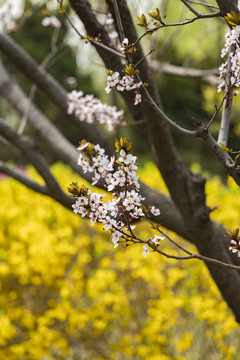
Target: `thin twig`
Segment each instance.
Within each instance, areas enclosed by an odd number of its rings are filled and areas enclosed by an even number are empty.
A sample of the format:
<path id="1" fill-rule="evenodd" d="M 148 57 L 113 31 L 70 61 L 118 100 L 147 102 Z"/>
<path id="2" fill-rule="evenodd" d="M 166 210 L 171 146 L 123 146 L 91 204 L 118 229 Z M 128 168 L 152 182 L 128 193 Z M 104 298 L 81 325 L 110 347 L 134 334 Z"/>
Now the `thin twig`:
<path id="1" fill-rule="evenodd" d="M 141 62 L 155 51 L 155 49 L 153 49 L 151 50 L 138 61 L 135 65 L 136 68 Z"/>
<path id="2" fill-rule="evenodd" d="M 199 14 L 195 17 L 193 18 L 182 22 L 176 23 L 165 24 L 160 27 L 170 27 L 186 25 L 196 21 L 197 20 L 202 19 L 206 19 L 210 18 L 219 17 L 221 14 L 220 10 L 219 12 L 215 12 L 210 14 Z"/>
<path id="3" fill-rule="evenodd" d="M 211 119 L 205 128 L 205 130 L 208 130 L 211 125 L 216 117 L 224 102 L 226 98 L 227 94 L 225 94 L 220 104 L 216 109 L 216 110 Z"/>
<path id="4" fill-rule="evenodd" d="M 153 222 L 149 219 L 147 218 L 146 220 L 151 224 L 152 228 L 158 231 L 159 232 L 165 237 L 172 243 L 184 252 L 188 254 L 188 255 L 192 255 L 192 253 L 190 252 L 182 246 L 176 242 L 176 241 L 172 239 L 157 226 L 155 226 Z"/>
<path id="5" fill-rule="evenodd" d="M 191 19 L 182 22 L 174 23 L 165 24 L 167 23 L 161 23 L 161 26 L 157 26 L 152 28 L 153 29 L 148 30 L 143 34 L 135 41 L 134 45 L 135 47 L 140 40 L 147 35 L 151 34 L 165 27 L 173 27 L 182 26 L 193 23 L 194 22 L 197 20 L 201 19 L 205 19 L 210 18 L 217 17 L 221 16 L 221 11 L 209 14 L 199 14 L 195 17 Z"/>
<path id="6" fill-rule="evenodd" d="M 235 270 L 240 271 L 240 266 L 232 265 L 234 264 L 229 264 L 219 260 L 207 257 L 197 254 L 193 253 L 190 251 L 186 249 L 181 245 L 171 238 L 157 226 L 155 226 L 153 222 L 149 219 L 145 219 L 151 224 L 152 228 L 158 231 L 177 247 L 188 255 L 189 256 L 178 256 L 169 254 L 159 249 L 157 245 L 153 243 L 152 243 L 150 238 L 148 241 L 146 241 L 138 237 L 131 231 L 131 234 L 128 234 L 123 231 L 124 230 L 118 229 L 113 226 L 116 230 L 122 233 L 123 237 L 125 237 L 126 235 L 127 241 L 131 241 L 133 243 L 138 243 L 146 244 L 150 247 L 156 252 L 168 258 L 171 258 L 177 260 L 183 260 L 198 259 L 205 262 Z"/>
<path id="7" fill-rule="evenodd" d="M 187 2 L 202 6 L 209 7 L 207 8 L 219 9 L 217 6 L 209 4 L 203 2 L 199 2 L 190 0 L 187 0 Z"/>
<path id="8" fill-rule="evenodd" d="M 168 258 L 171 258 L 177 260 L 186 260 L 197 259 L 205 262 L 206 263 L 210 263 L 219 266 L 234 270 L 239 271 L 240 271 L 240 266 L 238 266 L 226 263 L 219 260 L 210 258 L 200 255 L 196 254 L 192 254 L 188 256 L 177 256 L 168 254 L 157 248 L 154 245 L 148 244 L 154 251 Z"/>
<path id="9" fill-rule="evenodd" d="M 171 120 L 164 112 L 156 103 L 151 96 L 148 91 L 146 87 L 143 83 L 141 86 L 147 98 L 151 104 L 161 116 L 169 125 L 180 133 L 185 135 L 193 137 L 197 137 L 199 136 L 198 132 L 185 129 L 180 126 Z M 138 73 L 136 75 L 140 83 L 141 82 L 142 84 L 142 81 Z"/>
<path id="10" fill-rule="evenodd" d="M 152 245 L 150 241 L 148 241 L 148 245 L 153 249 L 159 253 L 169 258 L 171 258 L 179 260 L 198 259 L 206 262 L 215 264 L 219 266 L 223 266 L 232 269 L 239 271 L 240 271 L 240 266 L 237 266 L 223 262 L 219 260 L 192 253 L 192 252 L 186 249 L 181 245 L 170 237 L 157 226 L 149 219 L 146 220 L 152 225 L 153 229 L 157 230 L 159 232 L 169 240 L 173 244 L 184 252 L 188 254 L 190 256 L 178 256 L 170 255 L 160 250 L 154 245 Z"/>
<path id="11" fill-rule="evenodd" d="M 124 31 L 122 23 L 120 14 L 117 2 L 117 0 L 113 0 L 113 5 L 116 18 L 117 22 L 117 25 L 119 33 L 121 43 L 122 43 L 125 37 Z"/>
<path id="12" fill-rule="evenodd" d="M 124 59 L 125 59 L 125 56 L 119 52 L 101 43 L 102 42 L 97 41 L 92 38 L 82 35 L 73 23 L 70 18 L 65 9 L 64 14 L 64 15 L 71 26 L 78 35 L 79 36 L 81 40 L 85 40 L 96 46 L 100 47 L 107 51 Z M 62 6 L 62 2 L 61 0 L 57 0 L 60 5 L 61 6 Z"/>
<path id="13" fill-rule="evenodd" d="M 189 4 L 188 3 L 186 0 L 181 0 L 181 1 L 194 15 L 198 16 L 199 15 L 198 11 L 197 11 Z"/>

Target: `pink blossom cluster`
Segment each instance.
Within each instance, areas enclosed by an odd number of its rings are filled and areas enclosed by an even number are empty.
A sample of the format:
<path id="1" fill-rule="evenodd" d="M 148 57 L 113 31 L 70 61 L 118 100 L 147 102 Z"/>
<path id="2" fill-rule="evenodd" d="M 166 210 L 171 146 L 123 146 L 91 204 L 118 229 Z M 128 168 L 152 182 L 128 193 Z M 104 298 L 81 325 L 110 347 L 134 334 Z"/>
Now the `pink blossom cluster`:
<path id="1" fill-rule="evenodd" d="M 90 124 L 97 121 L 101 124 L 107 125 L 107 126 L 110 131 L 121 125 L 125 125 L 125 121 L 123 117 L 123 110 L 117 111 L 116 106 L 110 106 L 106 104 L 103 104 L 100 100 L 96 98 L 91 94 L 84 96 L 82 91 L 73 90 L 72 92 L 68 94 L 68 113 L 70 114 L 74 113 L 80 121 L 85 121 Z"/>
<path id="2" fill-rule="evenodd" d="M 228 86 L 232 86 L 239 87 L 240 85 L 240 49 L 239 44 L 240 30 L 240 26 L 235 26 L 235 27 L 227 32 L 225 36 L 226 40 L 225 45 L 221 52 L 221 56 L 222 58 L 226 56 L 229 52 L 230 62 L 230 70 L 231 74 L 230 79 L 230 84 L 228 84 Z M 226 77 L 228 70 L 228 62 L 226 61 L 219 67 L 219 71 L 220 75 L 219 78 L 224 78 L 224 80 L 218 87 L 218 92 L 219 92 L 225 87 L 226 83 Z M 235 91 L 234 95 L 238 95 L 238 91 Z M 233 46 L 234 50 L 232 51 L 229 49 Z"/>
<path id="3" fill-rule="evenodd" d="M 135 94 L 134 105 L 138 105 L 141 101 L 141 97 L 140 90 L 139 90 L 142 84 L 142 82 L 137 82 L 135 76 L 131 75 L 126 75 L 122 77 L 122 80 L 120 77 L 119 72 L 115 72 L 111 71 L 109 75 L 107 77 L 107 87 L 106 85 L 105 90 L 108 94 L 114 87 L 116 87 L 118 91 L 124 91 L 124 90 L 128 91 L 135 90 Z"/>
<path id="4" fill-rule="evenodd" d="M 104 224 L 104 230 L 109 230 L 112 235 L 112 241 L 116 248 L 121 240 L 126 246 L 132 243 L 139 242 L 144 243 L 144 248 L 143 255 L 146 256 L 149 252 L 148 246 L 150 242 L 153 246 L 158 246 L 163 237 L 155 235 L 154 239 L 149 238 L 148 242 L 140 241 L 134 235 L 133 231 L 136 225 L 131 225 L 133 221 L 147 216 L 149 211 L 156 216 L 160 215 L 160 210 L 152 206 L 147 210 L 142 203 L 144 199 L 139 192 L 140 187 L 137 172 L 136 156 L 130 154 L 128 148 L 125 146 L 118 148 L 119 155 L 117 159 L 114 157 L 109 158 L 105 153 L 105 150 L 98 145 L 94 145 L 83 140 L 78 149 L 80 152 L 78 163 L 83 169 L 83 171 L 92 173 L 92 184 L 101 183 L 113 196 L 112 200 L 103 201 L 104 195 L 93 193 L 89 189 L 85 188 L 84 192 L 80 192 L 76 202 L 73 206 L 74 213 L 89 217 L 92 225 L 97 221 Z"/>

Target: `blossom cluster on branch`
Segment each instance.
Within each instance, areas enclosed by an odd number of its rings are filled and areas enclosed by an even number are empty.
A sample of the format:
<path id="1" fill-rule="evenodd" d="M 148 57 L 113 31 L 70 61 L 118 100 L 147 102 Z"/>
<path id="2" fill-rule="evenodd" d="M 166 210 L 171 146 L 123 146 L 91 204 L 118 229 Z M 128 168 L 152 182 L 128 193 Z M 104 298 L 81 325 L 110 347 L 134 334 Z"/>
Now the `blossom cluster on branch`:
<path id="1" fill-rule="evenodd" d="M 236 25 L 226 33 L 225 37 L 226 41 L 224 47 L 221 52 L 221 57 L 224 58 L 228 53 L 229 55 L 230 66 L 228 71 L 228 61 L 224 62 L 219 68 L 219 72 L 220 74 L 219 78 L 223 78 L 224 80 L 218 87 L 218 92 L 220 92 L 225 86 L 230 87 L 240 87 L 240 48 L 239 44 L 240 32 L 240 26 Z M 230 71 L 230 78 L 227 82 L 227 76 L 229 70 Z M 238 91 L 235 91 L 234 95 L 238 95 Z"/>
<path id="2" fill-rule="evenodd" d="M 146 256 L 149 252 L 149 242 L 152 246 L 159 246 L 164 237 L 156 235 L 153 239 L 151 238 L 145 241 L 135 236 L 134 231 L 135 225 L 131 225 L 135 221 L 148 216 L 150 212 L 155 216 L 160 215 L 160 210 L 152 206 L 147 209 L 142 203 L 144 199 L 139 192 L 140 185 L 136 171 L 138 167 L 136 163 L 137 157 L 129 153 L 133 144 L 127 143 L 126 139 L 121 138 L 120 141 L 115 141 L 116 150 L 119 155 L 117 158 L 113 157 L 109 158 L 105 153 L 105 150 L 98 145 L 92 144 L 83 140 L 78 149 L 80 152 L 78 163 L 83 169 L 83 171 L 92 173 L 92 184 L 100 184 L 112 193 L 113 198 L 104 203 L 103 199 L 105 194 L 92 193 L 91 190 L 83 186 L 80 188 L 77 183 L 73 182 L 68 189 L 71 195 L 77 198 L 76 202 L 73 206 L 74 213 L 79 214 L 83 217 L 88 216 L 93 226 L 96 222 L 104 223 L 104 230 L 109 230 L 112 235 L 112 240 L 116 248 L 121 240 L 126 246 L 136 243 L 144 243 L 143 255 Z"/>
<path id="3" fill-rule="evenodd" d="M 105 90 L 108 94 L 114 87 L 116 87 L 118 91 L 129 91 L 134 90 L 135 94 L 134 103 L 134 105 L 138 105 L 142 100 L 140 90 L 141 85 L 142 87 L 142 82 L 140 81 L 136 78 L 137 70 L 133 69 L 132 65 L 128 65 L 125 69 L 125 74 L 121 79 L 119 72 L 115 72 L 111 70 L 107 70 L 107 87 L 106 85 Z"/>
<path id="4" fill-rule="evenodd" d="M 96 98 L 91 94 L 84 96 L 82 91 L 73 90 L 72 92 L 68 94 L 68 113 L 70 114 L 74 113 L 77 118 L 81 121 L 85 121 L 90 124 L 97 121 L 101 124 L 107 125 L 107 126 L 110 131 L 121 125 L 122 126 L 126 124 L 123 115 L 124 111 L 122 110 L 118 111 L 115 106 L 110 106 L 106 104 L 103 104 L 100 100 Z"/>

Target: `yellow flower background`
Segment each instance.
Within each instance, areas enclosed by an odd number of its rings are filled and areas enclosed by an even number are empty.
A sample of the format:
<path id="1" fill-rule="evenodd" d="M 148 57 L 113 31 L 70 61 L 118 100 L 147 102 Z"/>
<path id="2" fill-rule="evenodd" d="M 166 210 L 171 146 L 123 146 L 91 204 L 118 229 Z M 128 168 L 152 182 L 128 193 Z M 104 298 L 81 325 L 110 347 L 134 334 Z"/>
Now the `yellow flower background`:
<path id="1" fill-rule="evenodd" d="M 51 360 L 55 359 L 78 360 L 188 360 L 212 359 L 237 360 L 240 349 L 240 332 L 231 312 L 227 307 L 203 263 L 197 260 L 181 261 L 170 260 L 152 252 L 145 259 L 142 255 L 142 246 L 119 247 L 114 250 L 109 233 L 102 230 L 102 225 L 92 227 L 88 221 L 66 209 L 51 199 L 35 193 L 9 178 L 4 178 L 0 183 L 0 360 Z M 213 218 L 224 223 L 228 229 L 239 227 L 240 192 L 231 181 L 228 187 L 222 185 L 217 177 L 209 181 L 207 189 L 209 206 L 219 206 L 212 214 Z M 140 175 L 148 185 L 165 191 L 163 183 L 155 168 L 149 162 Z M 73 181 L 84 182 L 63 165 L 57 164 L 52 168 L 64 189 Z M 152 234 L 147 222 L 137 225 L 139 234 L 146 239 Z M 164 240 L 161 245 L 165 250 L 177 255 L 179 251 Z M 182 239 L 177 239 L 190 250 L 197 251 Z M 36 177 L 31 168 L 29 174 Z"/>

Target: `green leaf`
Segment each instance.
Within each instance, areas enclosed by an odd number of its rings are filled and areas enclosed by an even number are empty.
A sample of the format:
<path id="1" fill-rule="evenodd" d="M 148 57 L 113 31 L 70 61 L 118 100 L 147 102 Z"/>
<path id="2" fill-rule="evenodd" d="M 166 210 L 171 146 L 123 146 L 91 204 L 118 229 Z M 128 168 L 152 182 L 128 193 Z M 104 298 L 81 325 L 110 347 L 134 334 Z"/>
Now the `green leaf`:
<path id="1" fill-rule="evenodd" d="M 134 76 L 139 72 L 138 70 L 134 69 L 134 67 L 130 64 L 131 65 L 126 65 L 125 69 L 124 70 L 124 71 L 127 75 Z"/>
<path id="2" fill-rule="evenodd" d="M 162 20 L 159 9 L 157 7 L 156 11 L 157 9 L 157 12 L 149 12 L 148 14 L 150 18 L 154 18 L 152 19 L 159 21 L 157 22 L 162 22 Z"/>
<path id="3" fill-rule="evenodd" d="M 141 17 L 137 17 L 137 18 L 139 22 L 137 25 L 142 27 L 147 28 L 148 24 L 146 16 L 143 14 L 142 13 Z"/>

